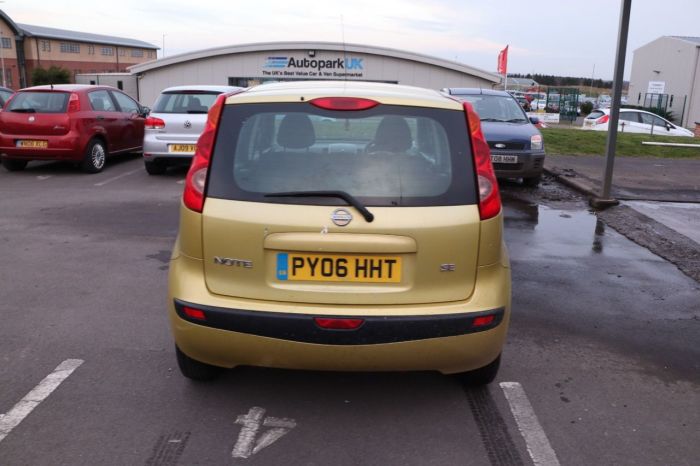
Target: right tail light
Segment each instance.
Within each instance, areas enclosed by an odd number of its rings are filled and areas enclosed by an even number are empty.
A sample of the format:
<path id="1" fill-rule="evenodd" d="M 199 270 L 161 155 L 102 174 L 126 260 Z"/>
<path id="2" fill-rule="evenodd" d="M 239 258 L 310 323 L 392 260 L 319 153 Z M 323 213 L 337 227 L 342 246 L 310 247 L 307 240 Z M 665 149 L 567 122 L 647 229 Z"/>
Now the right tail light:
<path id="1" fill-rule="evenodd" d="M 491 160 L 490 150 L 481 129 L 480 118 L 468 101 L 463 103 L 467 121 L 473 155 L 473 159 L 477 178 L 479 199 L 479 210 L 481 220 L 486 220 L 497 216 L 501 210 L 501 201 L 497 181 Z"/>

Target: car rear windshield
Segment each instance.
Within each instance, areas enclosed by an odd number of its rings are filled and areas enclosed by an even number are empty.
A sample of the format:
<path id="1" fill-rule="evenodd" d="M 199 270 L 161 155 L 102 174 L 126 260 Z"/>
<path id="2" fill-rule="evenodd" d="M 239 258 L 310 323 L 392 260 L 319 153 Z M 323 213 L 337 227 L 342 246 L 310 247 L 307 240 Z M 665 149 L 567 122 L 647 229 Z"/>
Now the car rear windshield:
<path id="1" fill-rule="evenodd" d="M 213 104 L 220 93 L 215 91 L 175 91 L 162 93 L 156 101 L 153 111 L 155 113 L 163 113 L 186 114 L 207 113 L 209 109 Z"/>
<path id="2" fill-rule="evenodd" d="M 587 119 L 597 119 L 605 115 L 605 113 L 601 111 L 595 110 L 596 111 L 592 111 L 586 118 Z"/>
<path id="3" fill-rule="evenodd" d="M 6 111 L 16 112 L 37 113 L 65 113 L 69 97 L 69 94 L 65 92 L 53 92 L 32 91 L 28 92 L 18 92 L 10 102 Z"/>
<path id="4" fill-rule="evenodd" d="M 479 94 L 461 95 L 457 98 L 471 102 L 482 121 L 521 123 L 530 123 L 519 104 L 510 96 L 487 95 Z"/>
<path id="5" fill-rule="evenodd" d="M 475 180 L 465 116 L 462 111 L 418 107 L 383 105 L 361 111 L 337 111 L 320 109 L 308 103 L 226 104 L 222 115 L 214 151 L 208 186 L 208 196 L 222 199 L 297 204 L 328 205 L 342 204 L 342 199 L 314 197 L 308 198 L 268 197 L 264 195 L 279 192 L 343 191 L 355 197 L 368 206 L 423 206 L 475 204 L 476 200 Z"/>

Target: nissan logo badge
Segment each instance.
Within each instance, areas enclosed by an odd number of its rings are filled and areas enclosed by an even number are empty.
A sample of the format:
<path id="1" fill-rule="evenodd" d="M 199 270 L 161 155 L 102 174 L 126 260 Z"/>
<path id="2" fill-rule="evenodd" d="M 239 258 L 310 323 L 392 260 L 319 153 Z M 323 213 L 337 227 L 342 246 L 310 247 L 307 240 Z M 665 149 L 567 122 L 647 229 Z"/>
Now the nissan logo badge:
<path id="1" fill-rule="evenodd" d="M 501 143 L 497 143 L 493 146 L 495 146 L 495 148 L 499 148 L 502 149 L 506 147 L 506 144 Z"/>
<path id="2" fill-rule="evenodd" d="M 331 215 L 331 219 L 334 224 L 341 227 L 348 225 L 353 219 L 352 215 L 345 209 L 340 208 L 335 210 Z"/>

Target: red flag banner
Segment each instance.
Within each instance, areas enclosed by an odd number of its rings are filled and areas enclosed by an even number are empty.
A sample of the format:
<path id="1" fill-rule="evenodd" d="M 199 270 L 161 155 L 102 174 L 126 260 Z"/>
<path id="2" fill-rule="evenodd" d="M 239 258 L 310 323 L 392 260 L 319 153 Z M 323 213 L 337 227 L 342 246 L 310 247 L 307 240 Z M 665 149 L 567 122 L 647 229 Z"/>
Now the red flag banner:
<path id="1" fill-rule="evenodd" d="M 497 70 L 499 74 L 506 75 L 507 71 L 508 51 L 508 47 L 510 46 L 506 46 L 504 49 L 499 52 L 498 59 L 498 66 Z"/>

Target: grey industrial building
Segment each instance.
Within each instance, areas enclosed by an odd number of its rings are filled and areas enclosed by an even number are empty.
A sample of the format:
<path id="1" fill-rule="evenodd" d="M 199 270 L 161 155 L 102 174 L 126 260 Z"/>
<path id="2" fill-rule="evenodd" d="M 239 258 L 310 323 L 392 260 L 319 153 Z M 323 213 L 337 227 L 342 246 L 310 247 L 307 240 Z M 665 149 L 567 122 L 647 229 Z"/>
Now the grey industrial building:
<path id="1" fill-rule="evenodd" d="M 634 51 L 628 98 L 628 103 L 632 105 L 649 106 L 659 106 L 673 112 L 677 123 L 689 128 L 694 127 L 695 123 L 700 121 L 700 37 L 672 36 L 663 36 L 639 48 Z"/>
<path id="2" fill-rule="evenodd" d="M 137 78 L 138 98 L 144 105 L 151 105 L 163 88 L 176 85 L 200 84 L 248 86 L 270 81 L 321 79 L 326 80 L 353 80 L 397 83 L 436 89 L 447 87 L 470 87 L 493 88 L 502 81 L 499 75 L 460 63 L 415 53 L 387 48 L 363 45 L 326 42 L 271 42 L 220 47 L 172 56 L 134 66 L 128 70 Z"/>

